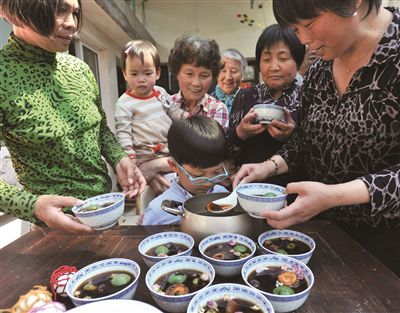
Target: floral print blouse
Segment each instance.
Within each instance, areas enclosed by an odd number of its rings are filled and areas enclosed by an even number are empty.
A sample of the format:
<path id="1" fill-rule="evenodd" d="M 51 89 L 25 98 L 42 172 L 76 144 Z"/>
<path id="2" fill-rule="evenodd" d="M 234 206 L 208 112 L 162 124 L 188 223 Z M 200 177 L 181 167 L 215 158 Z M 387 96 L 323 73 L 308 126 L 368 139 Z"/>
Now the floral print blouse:
<path id="1" fill-rule="evenodd" d="M 228 113 L 227 108 L 224 103 L 218 100 L 207 94 L 205 94 L 201 100 L 197 104 L 196 110 L 189 112 L 184 100 L 180 90 L 178 93 L 172 96 L 172 100 L 180 106 L 184 110 L 188 112 L 192 115 L 196 115 L 207 116 L 217 121 L 223 128 L 226 133 L 229 124 Z"/>

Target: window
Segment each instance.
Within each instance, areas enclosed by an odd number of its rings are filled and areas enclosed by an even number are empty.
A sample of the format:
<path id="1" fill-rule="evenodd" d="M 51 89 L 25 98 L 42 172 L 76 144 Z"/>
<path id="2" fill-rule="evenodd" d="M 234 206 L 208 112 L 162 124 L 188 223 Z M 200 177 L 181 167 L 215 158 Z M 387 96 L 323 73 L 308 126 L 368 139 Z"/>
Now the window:
<path id="1" fill-rule="evenodd" d="M 83 58 L 84 62 L 88 64 L 92 71 L 96 79 L 97 83 L 100 89 L 100 79 L 99 72 L 98 57 L 97 53 L 90 49 L 84 45 L 82 45 Z"/>

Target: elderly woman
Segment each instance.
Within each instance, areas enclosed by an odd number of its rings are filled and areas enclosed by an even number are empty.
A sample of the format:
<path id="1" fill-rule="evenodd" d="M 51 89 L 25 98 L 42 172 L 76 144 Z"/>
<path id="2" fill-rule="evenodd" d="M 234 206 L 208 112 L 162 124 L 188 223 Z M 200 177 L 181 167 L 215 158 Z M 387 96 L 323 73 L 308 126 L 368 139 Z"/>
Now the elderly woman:
<path id="1" fill-rule="evenodd" d="M 256 61 L 264 82 L 247 89 L 241 90 L 235 97 L 230 115 L 230 127 L 228 133 L 228 138 L 231 157 L 234 159 L 235 165 L 239 166 L 244 163 L 264 161 L 274 154 L 291 135 L 295 127 L 296 113 L 299 107 L 299 97 L 301 85 L 296 78 L 297 72 L 304 58 L 305 49 L 291 29 L 282 29 L 279 25 L 275 24 L 266 28 L 259 37 L 256 47 Z M 256 116 L 252 109 L 255 104 L 268 102 L 274 100 L 276 104 L 285 108 L 285 122 L 275 120 L 267 126 L 253 123 Z"/>
<path id="2" fill-rule="evenodd" d="M 211 86 L 212 80 L 217 78 L 220 70 L 220 55 L 219 48 L 215 40 L 206 39 L 193 36 L 189 36 L 176 40 L 169 57 L 169 66 L 177 78 L 180 90 L 178 93 L 172 96 L 173 101 L 180 104 L 181 108 L 187 111 L 193 115 L 201 115 L 216 119 L 226 131 L 228 127 L 228 115 L 226 106 L 220 101 L 207 94 L 207 92 Z"/>
<path id="3" fill-rule="evenodd" d="M 80 0 L 19 0 L 1 0 L 0 11 L 3 17 L 13 25 L 13 32 L 10 36 L 7 44 L 0 52 L 0 73 L 2 84 L 0 91 L 0 136 L 9 150 L 19 181 L 25 189 L 19 189 L 0 180 L 0 208 L 4 212 L 25 220 L 68 232 L 90 232 L 91 228 L 82 224 L 66 213 L 70 212 L 69 208 L 83 199 L 111 191 L 111 182 L 103 156 L 116 172 L 119 183 L 128 197 L 133 196 L 144 189 L 145 181 L 140 171 L 129 159 L 108 127 L 105 114 L 101 106 L 99 92 L 94 76 L 86 63 L 66 53 L 74 34 L 78 29 L 81 16 Z"/>
<path id="4" fill-rule="evenodd" d="M 228 112 L 224 103 L 207 94 L 212 82 L 213 78 L 216 79 L 220 70 L 220 62 L 221 58 L 219 48 L 215 40 L 206 39 L 193 36 L 188 36 L 176 40 L 169 56 L 169 66 L 177 78 L 180 90 L 178 93 L 172 96 L 173 101 L 178 104 L 181 108 L 193 115 L 207 116 L 217 121 L 226 131 L 228 127 Z M 169 172 L 170 168 L 167 162 L 167 158 L 163 158 L 149 162 L 140 167 L 146 179 L 150 182 L 150 186 L 158 193 L 165 191 L 171 185 L 162 175 L 162 173 Z"/>
<path id="5" fill-rule="evenodd" d="M 240 85 L 244 76 L 245 70 L 247 66 L 247 62 L 243 55 L 236 49 L 231 48 L 224 51 L 221 56 L 223 67 L 220 72 L 217 79 L 217 85 L 214 92 L 211 95 L 217 99 L 225 103 L 229 113 L 231 110 L 233 100 L 236 95 L 240 89 Z"/>

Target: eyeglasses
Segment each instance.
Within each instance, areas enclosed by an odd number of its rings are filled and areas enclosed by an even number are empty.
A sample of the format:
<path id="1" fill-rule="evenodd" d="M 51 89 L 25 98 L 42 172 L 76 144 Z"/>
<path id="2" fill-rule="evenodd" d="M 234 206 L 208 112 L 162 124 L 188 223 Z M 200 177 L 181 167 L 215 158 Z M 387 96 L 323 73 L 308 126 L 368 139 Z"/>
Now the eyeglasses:
<path id="1" fill-rule="evenodd" d="M 211 178 L 205 177 L 194 177 L 189 173 L 188 173 L 186 169 L 182 166 L 175 160 L 174 160 L 179 169 L 181 170 L 190 181 L 192 184 L 197 185 L 203 185 L 209 183 L 213 183 L 215 184 L 228 178 L 229 174 L 224 164 L 222 164 L 222 167 L 224 172 L 215 176 Z"/>

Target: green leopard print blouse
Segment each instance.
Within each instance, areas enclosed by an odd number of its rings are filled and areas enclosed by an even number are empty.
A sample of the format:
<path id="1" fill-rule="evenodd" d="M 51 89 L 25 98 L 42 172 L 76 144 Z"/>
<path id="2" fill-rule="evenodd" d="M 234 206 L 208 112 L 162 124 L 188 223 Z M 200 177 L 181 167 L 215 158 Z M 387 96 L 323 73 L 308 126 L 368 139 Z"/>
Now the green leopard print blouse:
<path id="1" fill-rule="evenodd" d="M 0 52 L 0 139 L 4 141 L 10 153 L 20 183 L 25 187 L 21 190 L 0 180 L 0 210 L 14 215 L 19 218 L 35 223 L 39 222 L 33 214 L 34 206 L 39 195 L 48 194 L 71 196 L 83 199 L 111 191 L 111 180 L 108 175 L 107 168 L 102 156 L 114 167 L 125 154 L 106 124 L 106 117 L 100 103 L 98 87 L 90 69 L 84 62 L 66 53 L 51 53 L 23 42 L 11 34 L 7 44 Z"/>

